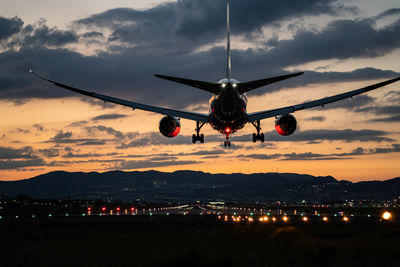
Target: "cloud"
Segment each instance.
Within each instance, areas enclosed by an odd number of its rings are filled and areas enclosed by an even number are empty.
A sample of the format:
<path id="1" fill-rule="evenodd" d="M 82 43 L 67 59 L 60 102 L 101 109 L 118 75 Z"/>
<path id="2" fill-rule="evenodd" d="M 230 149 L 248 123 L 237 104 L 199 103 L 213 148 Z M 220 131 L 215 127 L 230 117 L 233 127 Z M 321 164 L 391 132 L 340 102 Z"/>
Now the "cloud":
<path id="1" fill-rule="evenodd" d="M 43 155 L 48 158 L 57 157 L 59 156 L 59 150 L 57 149 L 52 148 L 50 149 L 41 149 L 37 150 Z"/>
<path id="2" fill-rule="evenodd" d="M 336 130 L 322 129 L 320 130 L 315 130 L 299 131 L 290 136 L 281 136 L 274 131 L 266 132 L 265 135 L 265 139 L 269 141 L 283 141 L 294 142 L 323 141 L 327 141 L 362 142 L 371 142 L 395 141 L 387 136 L 391 134 L 385 131 L 365 129 L 359 130 L 346 129 L 342 130 Z"/>
<path id="3" fill-rule="evenodd" d="M 296 152 L 284 154 L 247 154 L 243 154 L 236 156 L 239 158 L 247 158 L 261 160 L 268 160 L 275 159 L 284 161 L 315 160 L 338 160 L 351 159 L 355 156 L 375 154 L 392 153 L 400 152 L 400 144 L 392 144 L 391 147 L 386 147 L 382 148 L 382 147 L 367 149 L 360 147 L 355 149 L 350 152 L 342 153 L 324 154 L 320 154 L 311 152 L 297 153 Z"/>
<path id="4" fill-rule="evenodd" d="M 321 122 L 326 120 L 326 117 L 324 116 L 315 116 L 307 118 L 306 117 L 305 121 L 314 121 Z"/>
<path id="5" fill-rule="evenodd" d="M 384 117 L 374 118 L 367 121 L 372 122 L 399 122 L 400 120 L 400 105 L 390 105 L 392 106 L 386 105 L 388 106 L 378 106 L 359 108 L 353 111 L 358 112 L 359 112 L 367 114 L 374 114 L 380 116 L 386 116 Z"/>
<path id="6" fill-rule="evenodd" d="M 65 31 L 57 29 L 56 27 L 50 28 L 46 25 L 46 19 L 41 19 L 34 24 L 30 24 L 21 29 L 17 36 L 7 45 L 10 47 L 19 46 L 19 47 L 42 46 L 60 47 L 71 43 L 76 43 L 78 40 L 78 36 L 72 31 Z"/>
<path id="7" fill-rule="evenodd" d="M 28 146 L 21 148 L 20 148 L 0 147 L 0 159 L 8 159 L 6 160 L 15 159 L 32 159 L 36 158 L 36 154 L 35 156 L 33 149 L 31 148 L 33 147 Z"/>
<path id="8" fill-rule="evenodd" d="M 16 17 L 9 19 L 2 17 L 0 17 L 0 41 L 3 39 L 5 39 L 17 33 L 21 30 L 24 23 L 23 22 L 20 18 Z"/>
<path id="9" fill-rule="evenodd" d="M 384 18 L 389 16 L 393 16 L 399 14 L 400 14 L 400 8 L 390 8 L 392 9 L 388 9 L 383 12 L 377 16 L 376 15 L 375 19 L 379 19 Z"/>
<path id="10" fill-rule="evenodd" d="M 100 115 L 93 118 L 92 117 L 92 121 L 105 120 L 111 120 L 116 119 L 123 118 L 127 117 L 127 115 L 121 114 L 103 114 L 105 115 Z"/>
<path id="11" fill-rule="evenodd" d="M 162 4 L 146 10 L 137 10 L 126 8 L 117 8 L 93 15 L 75 22 L 77 26 L 105 28 L 113 31 L 109 40 L 114 41 L 121 41 L 141 46 L 156 46 L 176 50 L 176 48 L 183 50 L 188 47 L 199 46 L 224 38 L 225 25 L 226 1 L 209 1 L 187 0 Z M 278 23 L 283 20 L 303 16 L 316 16 L 324 14 L 334 15 L 342 12 L 355 11 L 350 9 L 340 5 L 335 0 L 315 0 L 299 2 L 294 2 L 288 5 L 282 2 L 270 0 L 253 0 L 250 6 L 247 1 L 232 0 L 230 13 L 235 33 L 242 34 L 250 32 L 260 32 L 262 27 L 267 24 Z"/>
<path id="12" fill-rule="evenodd" d="M 0 170 L 5 170 L 18 169 L 28 167 L 45 166 L 46 164 L 44 160 L 39 158 L 35 158 L 37 159 L 21 160 L 0 160 Z"/>
<path id="13" fill-rule="evenodd" d="M 45 129 L 43 125 L 39 124 L 34 124 L 33 127 L 34 128 L 39 131 L 41 132 L 45 131 Z"/>

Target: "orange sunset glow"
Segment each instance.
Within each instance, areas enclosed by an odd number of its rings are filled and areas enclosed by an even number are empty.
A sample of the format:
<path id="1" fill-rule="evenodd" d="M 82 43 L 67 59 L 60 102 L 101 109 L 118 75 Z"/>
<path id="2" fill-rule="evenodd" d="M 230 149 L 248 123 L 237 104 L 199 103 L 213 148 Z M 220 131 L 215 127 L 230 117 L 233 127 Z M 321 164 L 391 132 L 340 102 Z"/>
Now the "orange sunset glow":
<path id="1" fill-rule="evenodd" d="M 180 170 L 193 170 L 214 173 L 262 173 L 266 172 L 299 173 L 320 176 L 332 176 L 339 180 L 361 181 L 390 179 L 400 176 L 400 81 L 370 92 L 321 107 L 295 112 L 298 128 L 292 136 L 281 136 L 275 131 L 274 117 L 260 121 L 266 142 L 253 143 L 251 137 L 255 130 L 251 123 L 231 136 L 232 147 L 224 148 L 224 136 L 207 125 L 200 130 L 205 136 L 205 144 L 192 144 L 191 136 L 195 131 L 195 122 L 181 119 L 181 131 L 176 138 L 166 138 L 159 133 L 158 124 L 162 115 L 115 105 L 72 93 L 47 83 L 28 73 L 31 68 L 47 77 L 84 89 L 141 103 L 208 114 L 210 93 L 156 78 L 152 73 L 158 73 L 215 82 L 224 77 L 225 43 L 225 1 L 205 2 L 197 1 L 194 7 L 188 7 L 181 1 L 131 1 L 130 5 L 122 1 L 98 1 L 95 8 L 86 4 L 82 10 L 67 9 L 60 18 L 53 16 L 65 8 L 62 3 L 50 10 L 40 5 L 32 12 L 7 0 L 0 14 L 0 155 L 0 180 L 20 180 L 57 170 L 87 172 L 103 172 L 111 170 L 136 171 L 155 170 L 169 172 Z M 313 7 L 291 13 L 287 10 L 275 13 L 246 1 L 231 1 L 232 77 L 242 82 L 304 70 L 305 75 L 248 92 L 247 112 L 253 112 L 292 105 L 341 93 L 400 76 L 400 4 L 396 1 L 384 1 L 377 7 L 374 1 L 354 1 L 338 6 L 335 1 L 327 1 L 324 10 Z"/>

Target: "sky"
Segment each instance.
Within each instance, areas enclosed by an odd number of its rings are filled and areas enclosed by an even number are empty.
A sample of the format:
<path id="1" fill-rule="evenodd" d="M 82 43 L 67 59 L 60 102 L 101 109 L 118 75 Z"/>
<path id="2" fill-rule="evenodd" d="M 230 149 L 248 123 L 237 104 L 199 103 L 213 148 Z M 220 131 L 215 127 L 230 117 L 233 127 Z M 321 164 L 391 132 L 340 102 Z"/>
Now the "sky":
<path id="1" fill-rule="evenodd" d="M 285 137 L 275 132 L 273 117 L 260 122 L 267 141 L 254 144 L 250 136 L 256 129 L 250 124 L 231 137 L 232 148 L 223 148 L 224 137 L 206 125 L 202 130 L 205 136 L 205 144 L 191 144 L 191 136 L 194 132 L 195 122 L 181 119 L 181 134 L 174 138 L 166 138 L 159 133 L 158 124 L 162 115 L 127 108 L 84 97 L 46 83 L 27 72 L 31 69 L 52 79 L 91 91 L 151 105 L 207 113 L 210 93 L 155 78 L 154 73 L 215 82 L 225 77 L 225 57 L 226 1 L 218 0 L 141 1 L 71 0 L 60 1 L 46 0 L 2 0 L 0 11 L 0 156 L 0 180 L 18 180 L 57 170 L 90 172 L 116 170 L 157 170 L 161 171 L 192 170 L 214 173 L 232 173 L 289 172 L 325 176 L 330 175 L 340 180 L 360 181 L 389 179 L 400 176 L 400 83 L 396 83 L 362 95 L 318 108 L 295 112 L 298 128 L 293 135 Z M 392 0 L 300 0 L 294 1 L 252 0 L 231 0 L 232 77 L 241 82 L 305 70 L 304 75 L 248 92 L 248 113 L 291 105 L 359 88 L 388 79 L 400 76 L 400 2 Z"/>

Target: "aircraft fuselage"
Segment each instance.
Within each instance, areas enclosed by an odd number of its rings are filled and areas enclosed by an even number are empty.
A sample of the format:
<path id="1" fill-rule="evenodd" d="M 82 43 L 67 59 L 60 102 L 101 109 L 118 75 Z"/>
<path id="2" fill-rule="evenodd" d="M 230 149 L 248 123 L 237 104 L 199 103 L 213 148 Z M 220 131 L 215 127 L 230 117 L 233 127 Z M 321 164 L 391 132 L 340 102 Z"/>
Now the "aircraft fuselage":
<path id="1" fill-rule="evenodd" d="M 238 82 L 233 79 L 224 79 L 219 82 L 221 89 L 218 95 L 215 95 L 210 99 L 209 122 L 212 128 L 225 135 L 228 137 L 233 133 L 243 128 L 248 121 L 247 118 L 246 105 L 247 107 L 247 98 L 245 94 L 241 95 L 235 87 Z"/>

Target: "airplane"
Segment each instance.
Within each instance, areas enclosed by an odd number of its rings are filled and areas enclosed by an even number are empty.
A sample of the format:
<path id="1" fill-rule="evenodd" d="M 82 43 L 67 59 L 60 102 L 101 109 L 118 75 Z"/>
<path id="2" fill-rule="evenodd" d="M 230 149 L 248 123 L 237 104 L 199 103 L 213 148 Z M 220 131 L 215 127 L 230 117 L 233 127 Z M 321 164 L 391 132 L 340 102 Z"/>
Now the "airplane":
<path id="1" fill-rule="evenodd" d="M 200 133 L 201 128 L 208 123 L 211 127 L 225 136 L 224 147 L 231 147 L 230 136 L 241 129 L 248 123 L 252 124 L 257 131 L 251 136 L 254 143 L 258 141 L 265 142 L 264 133 L 260 133 L 261 130 L 260 121 L 271 117 L 275 117 L 275 128 L 278 133 L 283 136 L 288 136 L 294 133 L 297 127 L 297 122 L 295 118 L 292 114 L 298 111 L 324 105 L 361 94 L 384 86 L 399 81 L 400 77 L 395 78 L 354 90 L 328 97 L 295 105 L 251 113 L 247 113 L 246 109 L 248 100 L 247 99 L 246 93 L 257 88 L 304 74 L 304 72 L 290 74 L 245 82 L 241 82 L 231 77 L 230 21 L 229 8 L 229 2 L 227 8 L 226 49 L 226 73 L 225 77 L 216 83 L 155 74 L 154 75 L 159 78 L 194 87 L 208 92 L 213 94 L 209 101 L 209 115 L 148 105 L 130 101 L 84 90 L 51 80 L 36 73 L 30 70 L 32 74 L 59 87 L 81 94 L 134 109 L 138 109 L 157 113 L 165 115 L 159 122 L 159 132 L 166 137 L 172 138 L 179 134 L 181 127 L 180 118 L 196 121 L 196 133 L 192 137 L 192 143 L 204 143 L 204 135 Z"/>

